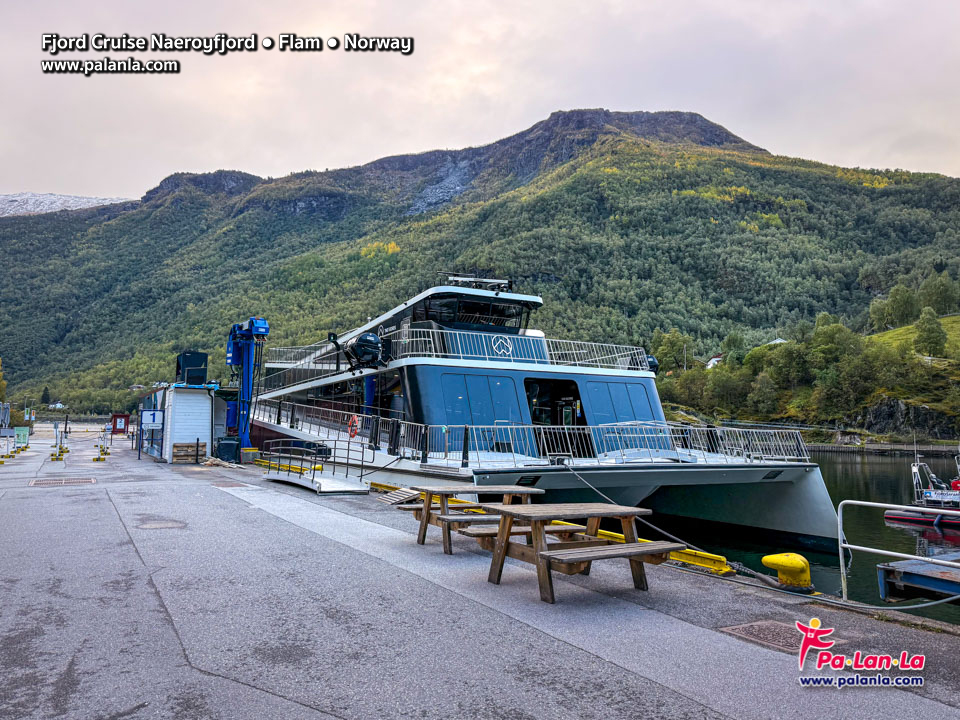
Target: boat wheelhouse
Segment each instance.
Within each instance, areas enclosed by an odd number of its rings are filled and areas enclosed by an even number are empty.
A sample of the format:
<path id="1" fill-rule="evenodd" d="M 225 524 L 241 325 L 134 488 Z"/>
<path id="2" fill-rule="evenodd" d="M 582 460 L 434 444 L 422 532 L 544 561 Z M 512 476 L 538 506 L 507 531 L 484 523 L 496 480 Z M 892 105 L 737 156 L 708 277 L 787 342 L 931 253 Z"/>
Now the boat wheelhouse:
<path id="1" fill-rule="evenodd" d="M 553 339 L 530 327 L 531 314 L 544 303 L 540 297 L 513 292 L 511 282 L 452 275 L 446 283 L 429 289 L 347 333 L 306 347 L 268 348 L 264 381 L 253 410 L 253 436 L 261 442 L 281 438 L 318 444 L 345 464 L 362 460 L 366 480 L 405 486 L 438 477 L 483 485 L 511 483 L 544 487 L 549 501 L 610 499 L 621 504 L 645 504 L 660 513 L 776 531 L 805 544 L 836 544 L 836 515 L 817 466 L 813 464 L 797 431 L 676 425 L 666 422 L 655 384 L 656 361 L 640 347 Z"/>

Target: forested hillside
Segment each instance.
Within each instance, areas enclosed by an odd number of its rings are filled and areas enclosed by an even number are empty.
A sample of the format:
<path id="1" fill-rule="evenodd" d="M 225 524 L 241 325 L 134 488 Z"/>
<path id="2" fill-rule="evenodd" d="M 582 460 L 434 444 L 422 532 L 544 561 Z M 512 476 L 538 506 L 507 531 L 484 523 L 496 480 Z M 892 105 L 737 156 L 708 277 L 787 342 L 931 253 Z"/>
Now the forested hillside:
<path id="1" fill-rule="evenodd" d="M 546 304 L 535 320 L 551 336 L 652 345 L 654 330 L 675 328 L 694 339 L 700 354 L 718 350 L 724 338 L 737 331 L 750 347 L 828 311 L 857 332 L 870 327 L 869 304 L 900 282 L 919 285 L 933 267 L 956 279 L 960 265 L 960 180 L 936 175 L 841 168 L 769 154 L 698 115 L 686 113 L 622 113 L 576 111 L 556 114 L 516 136 L 480 148 L 387 158 L 356 168 L 264 179 L 236 171 L 170 176 L 135 203 L 85 210 L 0 219 L 0 253 L 5 275 L 0 287 L 1 355 L 12 395 L 50 386 L 52 395 L 81 410 L 128 403 L 127 386 L 171 377 L 175 352 L 189 347 L 213 352 L 212 368 L 221 364 L 228 325 L 254 313 L 269 318 L 272 344 L 302 344 L 354 325 L 432 283 L 438 270 L 472 271 L 513 278 L 521 291 L 543 294 Z"/>

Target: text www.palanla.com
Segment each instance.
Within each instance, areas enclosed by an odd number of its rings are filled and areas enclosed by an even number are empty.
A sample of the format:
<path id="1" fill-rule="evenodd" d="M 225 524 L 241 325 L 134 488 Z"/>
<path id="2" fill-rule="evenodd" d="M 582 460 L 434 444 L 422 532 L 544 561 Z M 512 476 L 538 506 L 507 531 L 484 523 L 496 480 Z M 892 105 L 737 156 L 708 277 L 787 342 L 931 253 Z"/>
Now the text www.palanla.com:
<path id="1" fill-rule="evenodd" d="M 873 675 L 866 675 L 856 674 L 837 676 L 801 676 L 797 679 L 802 687 L 831 687 L 835 688 L 870 687 L 921 687 L 924 683 L 924 678 L 915 676 L 892 676 L 879 674 Z"/>
<path id="2" fill-rule="evenodd" d="M 140 60 L 132 57 L 119 60 L 103 57 L 103 58 L 83 60 L 41 60 L 42 73 L 63 73 L 82 74 L 86 76 L 99 73 L 180 73 L 180 63 L 176 60 Z"/>

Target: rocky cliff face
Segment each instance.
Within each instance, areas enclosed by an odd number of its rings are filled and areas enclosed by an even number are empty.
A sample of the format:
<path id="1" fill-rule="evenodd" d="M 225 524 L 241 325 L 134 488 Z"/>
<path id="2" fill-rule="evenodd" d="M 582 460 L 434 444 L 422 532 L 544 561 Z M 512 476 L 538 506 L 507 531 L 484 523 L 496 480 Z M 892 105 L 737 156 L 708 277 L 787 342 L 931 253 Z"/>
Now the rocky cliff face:
<path id="1" fill-rule="evenodd" d="M 441 150 L 387 157 L 356 167 L 323 172 L 307 171 L 276 180 L 266 180 L 247 173 L 225 170 L 202 174 L 175 173 L 144 194 L 142 203 L 161 201 L 188 187 L 208 194 L 242 197 L 236 212 L 255 206 L 297 214 L 318 214 L 325 219 L 339 220 L 365 196 L 385 200 L 407 215 L 416 215 L 440 208 L 459 198 L 471 201 L 485 200 L 534 180 L 539 175 L 565 163 L 603 137 L 625 135 L 652 141 L 686 144 L 757 153 L 767 153 L 699 114 L 687 112 L 613 112 L 602 108 L 553 112 L 548 118 L 516 134 L 487 145 L 457 150 Z"/>
<path id="2" fill-rule="evenodd" d="M 43 194 L 26 192 L 13 194 L 0 195 L 0 217 L 20 215 L 29 215 L 53 212 L 64 210 L 72 210 L 119 203 L 128 202 L 127 198 L 105 198 L 64 195 L 47 193 Z"/>
<path id="3" fill-rule="evenodd" d="M 955 438 L 959 429 L 957 418 L 946 415 L 923 405 L 912 405 L 895 398 L 885 398 L 866 410 L 863 414 L 852 420 L 851 424 L 863 428 L 869 432 L 880 434 L 908 434 L 914 432 L 933 438 L 942 439 Z"/>
<path id="4" fill-rule="evenodd" d="M 146 192 L 141 200 L 146 203 L 162 198 L 183 188 L 192 187 L 210 194 L 223 194 L 230 196 L 246 194 L 262 181 L 261 177 L 240 171 L 219 170 L 208 173 L 176 173 L 167 177 L 154 188 Z"/>
<path id="5" fill-rule="evenodd" d="M 617 112 L 601 109 L 556 111 L 546 119 L 521 132 L 488 145 L 454 151 L 438 151 L 385 158 L 363 167 L 370 170 L 418 172 L 426 179 L 410 203 L 408 214 L 419 214 L 444 204 L 463 194 L 471 193 L 470 200 L 481 199 L 529 182 L 542 173 L 569 161 L 579 152 L 597 142 L 601 135 L 628 135 L 652 141 L 681 143 L 749 152 L 766 153 L 763 149 L 749 143 L 717 124 L 696 113 L 684 112 Z"/>

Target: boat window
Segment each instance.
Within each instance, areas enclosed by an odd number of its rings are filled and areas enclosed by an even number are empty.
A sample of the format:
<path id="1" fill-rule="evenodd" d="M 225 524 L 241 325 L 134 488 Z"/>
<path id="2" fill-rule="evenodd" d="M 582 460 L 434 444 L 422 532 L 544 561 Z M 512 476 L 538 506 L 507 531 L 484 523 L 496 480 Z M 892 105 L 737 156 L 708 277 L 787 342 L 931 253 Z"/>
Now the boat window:
<path id="1" fill-rule="evenodd" d="M 600 382 L 588 382 L 588 394 L 590 406 L 593 416 L 592 420 L 594 424 L 606 424 L 618 422 L 606 383 Z"/>
<path id="2" fill-rule="evenodd" d="M 516 424 L 522 423 L 523 419 L 521 415 L 515 383 L 512 378 L 503 376 L 489 376 L 489 384 L 494 410 L 494 421 L 505 421 Z"/>
<path id="3" fill-rule="evenodd" d="M 493 324 L 498 324 L 505 327 L 516 328 L 520 328 L 522 319 L 524 312 L 522 306 L 511 304 L 500 304 L 494 303 L 491 307 L 491 315 L 499 320 Z"/>
<path id="4" fill-rule="evenodd" d="M 646 421 L 654 419 L 654 412 L 646 389 L 642 384 L 633 383 L 627 385 L 627 390 L 634 412 L 636 420 L 641 420 Z"/>
<path id="5" fill-rule="evenodd" d="M 627 385 L 624 383 L 607 383 L 616 416 L 618 422 L 627 422 L 635 420 L 634 410 L 627 392 Z"/>
<path id="6" fill-rule="evenodd" d="M 427 307 L 426 319 L 441 325 L 447 325 L 455 322 L 457 314 L 457 302 L 456 298 L 430 298 Z"/>
<path id="7" fill-rule="evenodd" d="M 422 322 L 426 320 L 426 301 L 422 300 L 413 306 L 412 313 L 412 322 Z"/>
<path id="8" fill-rule="evenodd" d="M 495 418 L 487 377 L 480 375 L 467 375 L 466 380 L 472 424 L 477 425 L 492 425 Z"/>
<path id="9" fill-rule="evenodd" d="M 501 423 L 519 424 L 523 422 L 514 382 L 510 377 L 451 373 L 444 373 L 441 378 L 447 425 L 493 425 Z"/>
<path id="10" fill-rule="evenodd" d="M 510 329 L 518 329 L 525 325 L 525 318 L 526 310 L 524 306 L 511 303 L 500 303 L 488 301 L 461 299 L 459 303 L 458 322 L 466 325 L 477 326 L 491 326 Z"/>
<path id="11" fill-rule="evenodd" d="M 585 425 L 586 421 L 582 408 L 579 390 L 576 382 L 571 380 L 536 378 L 528 378 L 524 382 L 532 424 L 541 425 Z"/>
<path id="12" fill-rule="evenodd" d="M 441 376 L 441 387 L 443 393 L 447 425 L 467 425 L 472 424 L 469 401 L 463 374 L 454 374 L 446 373 Z"/>
<path id="13" fill-rule="evenodd" d="M 488 302 L 465 300 L 461 300 L 459 304 L 458 322 L 467 324 L 478 325 L 482 325 L 491 324 L 489 320 L 490 308 L 490 303 Z"/>

